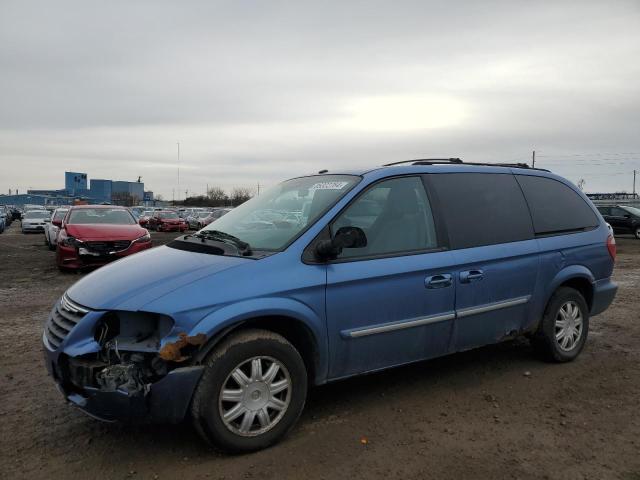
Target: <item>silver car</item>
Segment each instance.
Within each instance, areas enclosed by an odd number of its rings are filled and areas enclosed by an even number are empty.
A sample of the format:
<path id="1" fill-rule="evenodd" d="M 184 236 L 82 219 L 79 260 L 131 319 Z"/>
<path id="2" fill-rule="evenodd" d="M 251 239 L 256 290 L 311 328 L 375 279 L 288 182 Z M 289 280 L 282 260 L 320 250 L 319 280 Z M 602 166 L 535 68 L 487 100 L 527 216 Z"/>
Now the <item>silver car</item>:
<path id="1" fill-rule="evenodd" d="M 50 250 L 55 250 L 57 243 L 57 237 L 63 219 L 68 211 L 68 208 L 57 208 L 53 213 L 49 222 L 46 224 L 44 232 L 45 234 L 45 242 L 48 246 Z"/>
<path id="2" fill-rule="evenodd" d="M 46 224 L 47 224 L 46 220 L 49 220 L 51 215 L 47 210 L 31 210 L 24 213 L 21 223 L 22 225 L 22 233 L 35 232 L 44 232 Z"/>

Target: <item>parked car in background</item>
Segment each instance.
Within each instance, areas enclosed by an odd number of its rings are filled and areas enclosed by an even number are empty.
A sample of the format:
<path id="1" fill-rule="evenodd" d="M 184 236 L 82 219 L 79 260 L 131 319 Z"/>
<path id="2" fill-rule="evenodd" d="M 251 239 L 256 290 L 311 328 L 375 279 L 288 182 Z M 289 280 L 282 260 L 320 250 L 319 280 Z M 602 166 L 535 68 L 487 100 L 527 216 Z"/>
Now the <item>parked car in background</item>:
<path id="1" fill-rule="evenodd" d="M 50 214 L 47 210 L 43 209 L 32 209 L 25 212 L 21 221 L 21 229 L 23 233 L 44 232 L 46 224 L 46 220 L 50 219 Z"/>
<path id="2" fill-rule="evenodd" d="M 7 227 L 7 219 L 9 215 L 2 205 L 0 205 L 0 233 L 3 233 L 4 231 Z"/>
<path id="3" fill-rule="evenodd" d="M 57 208 L 52 214 L 49 222 L 46 224 L 44 234 L 45 232 L 45 243 L 53 252 L 56 248 L 57 242 L 57 238 L 62 222 L 62 221 L 69 209 L 67 208 Z"/>
<path id="4" fill-rule="evenodd" d="M 601 216 L 585 195 L 567 180 L 545 171 L 509 165 L 489 166 L 423 161 L 346 173 L 326 173 L 288 180 L 251 199 L 197 233 L 181 236 L 166 245 L 121 261 L 79 280 L 58 300 L 44 329 L 45 364 L 68 402 L 106 421 L 137 418 L 176 423 L 189 416 L 205 440 L 225 450 L 246 452 L 268 447 L 289 432 L 302 412 L 309 386 L 466 350 L 526 335 L 539 355 L 552 362 L 569 362 L 579 355 L 587 340 L 590 318 L 609 308 L 618 288 L 611 278 L 616 254 L 615 242 Z"/>
<path id="5" fill-rule="evenodd" d="M 173 231 L 178 232 L 187 230 L 187 225 L 179 217 L 175 211 L 162 210 L 162 211 L 155 211 L 148 221 L 148 228 L 160 232 L 168 232 Z"/>
<path id="6" fill-rule="evenodd" d="M 12 219 L 15 220 L 20 220 L 22 216 L 22 211 L 18 208 L 14 206 L 10 207 L 12 214 Z"/>
<path id="7" fill-rule="evenodd" d="M 2 216 L 4 220 L 5 228 L 10 226 L 13 220 L 13 215 L 12 211 L 10 207 L 6 205 L 0 205 L 0 216 Z"/>
<path id="8" fill-rule="evenodd" d="M 151 217 L 152 217 L 154 212 L 150 210 L 145 210 L 138 218 L 138 222 L 141 226 L 146 227 L 148 226 L 148 222 Z"/>
<path id="9" fill-rule="evenodd" d="M 209 211 L 197 211 L 192 214 L 187 220 L 189 228 L 197 230 L 203 228 L 205 219 L 212 213 Z"/>
<path id="10" fill-rule="evenodd" d="M 58 267 L 63 270 L 99 266 L 120 258 L 133 254 L 152 247 L 152 242 L 148 231 L 140 226 L 127 208 L 107 205 L 84 205 L 71 207 L 63 219 L 57 239 L 56 260 Z"/>
<path id="11" fill-rule="evenodd" d="M 230 208 L 217 208 L 210 212 L 209 212 L 208 216 L 201 220 L 202 227 L 201 228 L 206 226 L 225 215 L 233 209 Z"/>
<path id="12" fill-rule="evenodd" d="M 640 209 L 635 207 L 622 205 L 618 205 L 614 206 L 598 206 L 597 208 L 602 215 L 606 222 L 610 224 L 616 234 L 620 234 L 633 233 L 637 239 L 640 239 Z"/>

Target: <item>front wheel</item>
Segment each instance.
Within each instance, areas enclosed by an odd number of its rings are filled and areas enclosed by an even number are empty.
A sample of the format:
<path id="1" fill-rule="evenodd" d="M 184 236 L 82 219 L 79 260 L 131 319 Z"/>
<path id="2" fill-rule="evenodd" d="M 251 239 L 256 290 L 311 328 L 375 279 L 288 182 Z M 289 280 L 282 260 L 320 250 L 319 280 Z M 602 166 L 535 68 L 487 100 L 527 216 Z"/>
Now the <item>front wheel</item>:
<path id="1" fill-rule="evenodd" d="M 553 295 L 548 304 L 541 324 L 535 335 L 531 338 L 534 349 L 546 360 L 556 362 L 566 362 L 574 360 L 581 352 L 586 342 L 589 326 L 589 308 L 581 293 L 571 287 L 561 287 Z"/>
<path id="2" fill-rule="evenodd" d="M 635 237 L 638 239 L 640 239 L 640 226 L 637 226 L 634 231 Z"/>
<path id="3" fill-rule="evenodd" d="M 292 429 L 303 410 L 307 392 L 307 371 L 299 352 L 283 337 L 273 332 L 253 329 L 242 331 L 229 337 L 208 356 L 205 365 L 205 370 L 194 395 L 192 406 L 192 416 L 196 429 L 207 442 L 220 449 L 232 452 L 248 452 L 265 448 L 277 442 Z"/>

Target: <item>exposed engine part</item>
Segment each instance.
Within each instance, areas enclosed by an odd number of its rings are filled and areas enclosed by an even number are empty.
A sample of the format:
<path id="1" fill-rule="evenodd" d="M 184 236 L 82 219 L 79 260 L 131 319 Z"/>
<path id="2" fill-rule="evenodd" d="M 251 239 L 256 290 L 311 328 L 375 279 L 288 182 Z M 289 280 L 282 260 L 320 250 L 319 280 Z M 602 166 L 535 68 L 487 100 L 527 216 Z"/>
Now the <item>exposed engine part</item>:
<path id="1" fill-rule="evenodd" d="M 142 370 L 137 364 L 132 363 L 130 364 L 120 364 L 107 367 L 100 371 L 97 375 L 97 381 L 102 391 L 114 391 L 118 390 L 126 392 L 129 396 L 134 396 L 147 393 L 150 385 L 145 382 L 144 374 Z"/>
<path id="2" fill-rule="evenodd" d="M 168 374 L 167 364 L 157 356 L 144 353 L 120 353 L 115 363 L 112 353 L 108 351 L 101 354 L 106 357 L 104 360 L 70 359 L 70 367 L 71 377 L 76 385 L 80 387 L 89 386 L 99 388 L 104 391 L 123 391 L 132 396 L 148 394 L 150 385 Z"/>
<path id="3" fill-rule="evenodd" d="M 193 336 L 189 336 L 185 333 L 181 332 L 177 341 L 165 344 L 159 351 L 159 356 L 162 360 L 176 362 L 182 362 L 190 358 L 190 350 L 194 349 L 189 347 L 199 347 L 206 342 L 206 335 L 202 333 Z"/>

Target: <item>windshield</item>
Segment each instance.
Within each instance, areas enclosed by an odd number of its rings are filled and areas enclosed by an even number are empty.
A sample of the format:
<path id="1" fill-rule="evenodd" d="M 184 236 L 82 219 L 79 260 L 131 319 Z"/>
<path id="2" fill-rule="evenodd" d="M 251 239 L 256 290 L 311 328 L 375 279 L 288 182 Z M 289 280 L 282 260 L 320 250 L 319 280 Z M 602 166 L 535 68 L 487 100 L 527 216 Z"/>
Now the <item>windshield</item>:
<path id="1" fill-rule="evenodd" d="M 76 209 L 71 211 L 68 223 L 71 224 L 118 224 L 129 225 L 137 223 L 130 212 L 124 209 L 96 208 L 83 208 L 81 209 Z"/>
<path id="2" fill-rule="evenodd" d="M 44 210 L 31 210 L 33 211 L 26 212 L 24 216 L 25 219 L 34 219 L 49 218 L 51 214 L 48 211 Z"/>
<path id="3" fill-rule="evenodd" d="M 159 218 L 174 219 L 178 218 L 178 215 L 174 212 L 163 212 L 159 214 Z"/>
<path id="4" fill-rule="evenodd" d="M 198 212 L 197 215 L 198 218 L 205 218 L 210 215 L 210 212 Z"/>
<path id="5" fill-rule="evenodd" d="M 68 210 L 56 210 L 53 218 L 55 220 L 62 220 L 66 214 Z"/>
<path id="6" fill-rule="evenodd" d="M 203 231 L 213 230 L 232 235 L 249 244 L 253 250 L 281 250 L 314 222 L 333 205 L 359 181 L 360 177 L 349 175 L 323 175 L 298 178 L 283 182 L 233 209 L 207 226 Z"/>
<path id="7" fill-rule="evenodd" d="M 633 207 L 625 206 L 624 209 L 635 216 L 640 216 L 640 209 Z"/>

